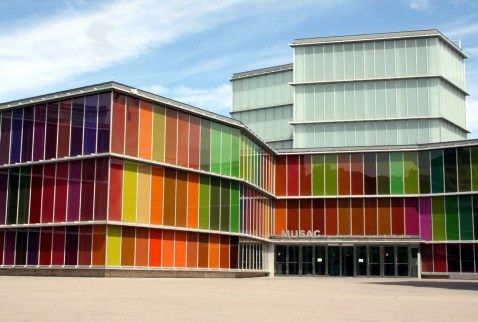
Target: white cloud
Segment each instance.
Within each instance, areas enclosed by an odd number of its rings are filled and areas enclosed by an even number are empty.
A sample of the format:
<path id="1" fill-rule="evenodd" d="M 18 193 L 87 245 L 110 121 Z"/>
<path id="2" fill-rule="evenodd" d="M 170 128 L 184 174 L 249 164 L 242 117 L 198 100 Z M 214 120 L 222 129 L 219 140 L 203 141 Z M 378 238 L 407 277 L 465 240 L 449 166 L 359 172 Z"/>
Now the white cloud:
<path id="1" fill-rule="evenodd" d="M 226 116 L 229 116 L 232 99 L 232 91 L 229 83 L 210 88 L 197 89 L 186 86 L 170 87 L 166 87 L 158 84 L 145 88 L 145 90 L 163 96 L 182 102 L 201 108 Z"/>
<path id="2" fill-rule="evenodd" d="M 46 88 L 50 85 L 133 58 L 157 46 L 161 46 L 182 36 L 210 28 L 230 18 L 230 11 L 241 0 L 223 0 L 219 2 L 213 2 L 206 0 L 183 0 L 167 1 L 137 0 L 133 1 L 119 0 L 111 3 L 80 11 L 70 10 L 55 15 L 40 21 L 33 21 L 26 25 L 12 27 L 2 26 L 0 54 L 0 101 L 27 90 Z"/>
<path id="3" fill-rule="evenodd" d="M 468 130 L 472 133 L 469 134 L 469 138 L 478 138 L 478 99 L 470 98 L 468 98 L 466 103 L 467 117 L 467 126 Z"/>
<path id="4" fill-rule="evenodd" d="M 450 37 L 462 37 L 470 35 L 474 35 L 478 33 L 478 22 L 470 22 L 470 17 L 466 17 L 463 21 L 459 21 L 459 22 L 452 25 L 450 27 L 447 31 L 446 29 L 446 35 Z M 473 19 L 477 19 L 476 15 L 475 17 L 474 15 Z"/>
<path id="5" fill-rule="evenodd" d="M 431 4 L 430 0 L 409 0 L 407 1 L 410 9 L 415 10 L 426 10 L 430 8 Z"/>

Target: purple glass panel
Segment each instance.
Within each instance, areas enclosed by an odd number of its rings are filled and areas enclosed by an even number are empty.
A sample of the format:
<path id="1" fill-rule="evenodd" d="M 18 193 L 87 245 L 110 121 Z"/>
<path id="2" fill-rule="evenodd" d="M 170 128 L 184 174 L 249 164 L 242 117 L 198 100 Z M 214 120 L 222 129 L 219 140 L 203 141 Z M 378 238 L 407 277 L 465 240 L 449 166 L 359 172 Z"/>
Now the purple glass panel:
<path id="1" fill-rule="evenodd" d="M 109 151 L 109 134 L 110 124 L 111 102 L 111 93 L 100 93 L 99 96 L 98 121 L 98 126 L 97 153 L 100 153 Z"/>
<path id="2" fill-rule="evenodd" d="M 73 226 L 73 227 L 70 226 L 66 228 L 65 256 L 65 265 L 77 265 L 78 242 L 78 227 Z"/>
<path id="3" fill-rule="evenodd" d="M 9 160 L 9 155 L 10 143 L 11 121 L 11 111 L 3 111 L 1 115 L 0 144 L 0 164 L 7 164 Z"/>
<path id="4" fill-rule="evenodd" d="M 23 108 L 13 110 L 12 116 L 12 127 L 11 144 L 10 159 L 10 163 L 12 164 L 20 162 L 21 142 L 22 129 L 23 117 Z"/>
<path id="5" fill-rule="evenodd" d="M 84 107 L 84 97 L 79 97 L 81 98 L 76 98 L 72 100 L 72 120 L 71 125 L 70 156 L 76 156 L 82 154 L 83 140 L 83 129 Z"/>
<path id="6" fill-rule="evenodd" d="M 4 255 L 4 265 L 12 265 L 14 264 L 15 252 L 15 239 L 16 235 L 15 231 L 6 231 L 5 236 L 5 241 L 4 250 L 5 248 Z"/>
<path id="7" fill-rule="evenodd" d="M 57 143 L 57 138 L 58 116 L 58 102 L 49 102 L 47 108 L 47 115 L 46 136 L 45 159 L 51 159 L 56 157 Z"/>
<path id="8" fill-rule="evenodd" d="M 86 96 L 85 101 L 85 111 L 84 134 L 84 146 L 83 153 L 88 154 L 95 153 L 96 141 L 97 116 L 98 106 L 98 95 L 92 95 L 90 96 Z"/>
<path id="9" fill-rule="evenodd" d="M 30 229 L 28 235 L 28 244 L 27 253 L 28 251 L 27 260 L 27 265 L 38 265 L 39 251 L 39 231 L 36 229 Z"/>
<path id="10" fill-rule="evenodd" d="M 32 161 L 33 143 L 33 131 L 34 111 L 32 106 L 24 108 L 23 124 L 22 145 L 21 161 L 23 162 Z"/>
<path id="11" fill-rule="evenodd" d="M 420 198 L 419 204 L 420 208 L 419 212 L 420 222 L 420 236 L 422 240 L 431 240 L 432 238 L 432 232 L 431 209 L 431 199 L 430 197 L 426 197 L 424 198 Z"/>
<path id="12" fill-rule="evenodd" d="M 33 160 L 35 161 L 44 159 L 44 143 L 45 139 L 46 109 L 45 105 L 37 105 L 35 108 L 35 114 L 34 133 L 33 156 Z"/>
<path id="13" fill-rule="evenodd" d="M 80 194 L 81 188 L 81 161 L 74 161 L 70 163 L 68 187 L 68 206 L 67 221 L 78 221 L 79 219 Z"/>
<path id="14" fill-rule="evenodd" d="M 418 236 L 419 234 L 419 226 L 418 203 L 418 198 L 406 198 L 405 201 L 405 223 L 406 235 L 414 236 Z"/>
<path id="15" fill-rule="evenodd" d="M 8 169 L 0 169 L 0 225 L 4 225 L 5 224 L 6 214 L 7 196 L 8 186 Z"/>

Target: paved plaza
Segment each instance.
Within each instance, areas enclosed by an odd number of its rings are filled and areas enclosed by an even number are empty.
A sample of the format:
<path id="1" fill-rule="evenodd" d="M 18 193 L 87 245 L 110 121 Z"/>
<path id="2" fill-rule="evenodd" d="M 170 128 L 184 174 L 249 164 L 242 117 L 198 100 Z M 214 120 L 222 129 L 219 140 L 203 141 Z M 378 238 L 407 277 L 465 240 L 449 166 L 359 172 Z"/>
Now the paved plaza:
<path id="1" fill-rule="evenodd" d="M 0 277 L 0 320 L 102 320 L 130 321 L 135 320 L 167 320 L 186 321 L 207 320 L 219 321 L 240 320 L 245 321 L 342 320 L 365 321 L 373 320 L 424 321 L 452 320 L 457 321 L 476 321 L 478 314 L 478 282 L 396 279 L 321 278 L 273 278 L 229 279 L 170 279 L 23 277 Z"/>

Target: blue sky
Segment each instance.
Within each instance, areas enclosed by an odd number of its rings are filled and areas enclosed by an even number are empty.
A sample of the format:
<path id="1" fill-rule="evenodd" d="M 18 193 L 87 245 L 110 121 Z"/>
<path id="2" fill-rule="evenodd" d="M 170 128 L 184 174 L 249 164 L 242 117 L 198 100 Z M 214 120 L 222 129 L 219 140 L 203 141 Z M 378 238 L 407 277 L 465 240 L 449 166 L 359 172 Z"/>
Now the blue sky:
<path id="1" fill-rule="evenodd" d="M 179 0 L 170 1 L 130 0 L 91 1 L 85 0 L 48 0 L 38 1 L 0 0 L 0 102 L 112 80 L 192 104 L 227 116 L 230 109 L 231 93 L 229 78 L 231 73 L 292 62 L 292 52 L 288 44 L 296 38 L 436 28 L 453 40 L 461 39 L 465 53 L 469 56 L 466 66 L 468 91 L 471 95 L 467 98 L 468 124 L 472 138 L 478 138 L 478 0 L 301 0 L 289 1 L 255 0 L 223 0 L 219 1 Z"/>

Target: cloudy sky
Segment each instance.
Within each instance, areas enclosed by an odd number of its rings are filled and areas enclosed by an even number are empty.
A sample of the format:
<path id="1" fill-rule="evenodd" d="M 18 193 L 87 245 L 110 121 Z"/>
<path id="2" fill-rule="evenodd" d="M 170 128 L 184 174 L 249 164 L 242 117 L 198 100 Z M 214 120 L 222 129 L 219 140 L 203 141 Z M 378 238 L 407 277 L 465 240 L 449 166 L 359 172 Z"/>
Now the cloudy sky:
<path id="1" fill-rule="evenodd" d="M 226 115 L 230 109 L 231 94 L 229 77 L 235 72 L 292 62 L 292 52 L 288 44 L 296 38 L 436 28 L 453 40 L 461 40 L 465 51 L 469 57 L 466 67 L 468 91 L 471 95 L 467 99 L 468 127 L 473 132 L 469 137 L 478 138 L 478 0 L 297 0 L 291 1 L 255 0 L 223 0 L 219 1 L 183 0 L 165 1 L 157 0 L 119 0 L 99 1 L 77 0 L 0 0 L 0 102 L 12 100 L 112 80 L 185 102 Z"/>

